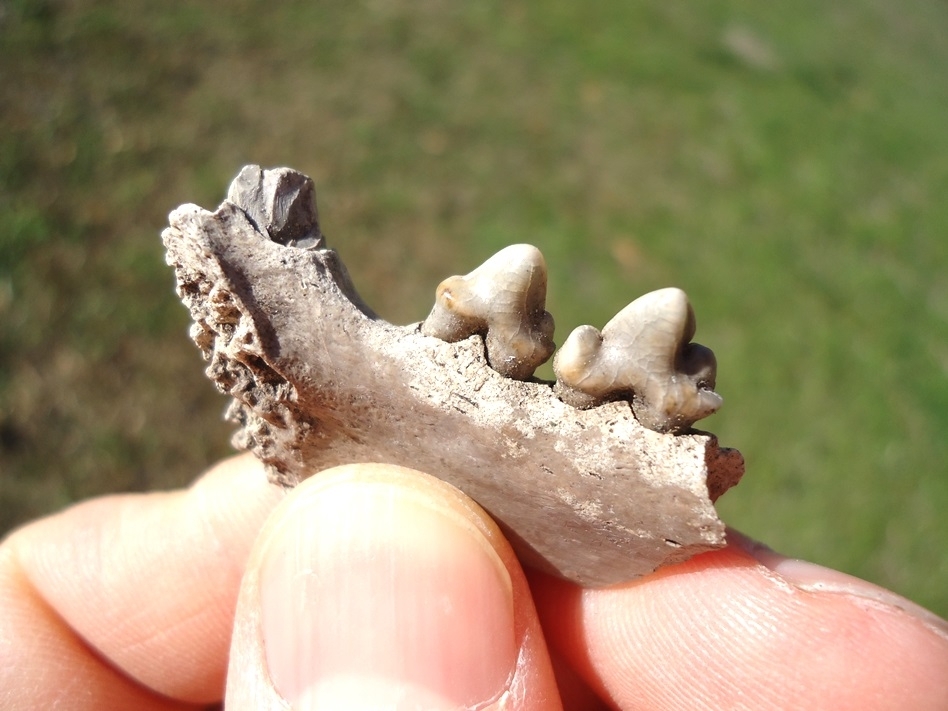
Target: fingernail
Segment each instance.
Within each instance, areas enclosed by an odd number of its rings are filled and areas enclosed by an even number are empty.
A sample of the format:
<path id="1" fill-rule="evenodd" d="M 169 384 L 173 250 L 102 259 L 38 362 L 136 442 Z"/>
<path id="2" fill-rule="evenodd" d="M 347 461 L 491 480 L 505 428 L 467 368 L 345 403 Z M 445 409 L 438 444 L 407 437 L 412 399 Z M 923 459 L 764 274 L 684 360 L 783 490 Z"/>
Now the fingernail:
<path id="1" fill-rule="evenodd" d="M 295 504 L 281 529 L 269 539 L 261 571 L 262 632 L 269 672 L 276 689 L 294 708 L 357 709 L 420 702 L 427 708 L 473 706 L 493 700 L 503 692 L 516 664 L 512 586 L 507 569 L 472 515 L 467 515 L 419 492 L 380 482 L 362 483 L 338 476 Z"/>
<path id="2" fill-rule="evenodd" d="M 941 636 L 948 638 L 948 621 L 915 603 L 891 591 L 856 577 L 806 561 L 787 557 L 777 553 L 767 546 L 732 529 L 728 529 L 727 536 L 729 543 L 736 545 L 796 588 L 809 592 L 847 595 L 900 610 L 917 619 Z"/>

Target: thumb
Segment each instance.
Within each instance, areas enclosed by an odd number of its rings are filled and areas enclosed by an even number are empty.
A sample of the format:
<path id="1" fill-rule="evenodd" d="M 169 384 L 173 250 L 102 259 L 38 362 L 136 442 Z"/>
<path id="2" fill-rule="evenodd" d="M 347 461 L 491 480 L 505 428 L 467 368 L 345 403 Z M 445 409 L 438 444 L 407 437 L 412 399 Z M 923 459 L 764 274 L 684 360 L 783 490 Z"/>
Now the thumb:
<path id="1" fill-rule="evenodd" d="M 231 650 L 227 689 L 227 709 L 334 709 L 403 708 L 454 709 L 505 703 L 517 709 L 558 708 L 550 664 L 526 581 L 513 553 L 493 521 L 467 497 L 438 479 L 399 466 L 362 464 L 339 467 L 316 475 L 299 485 L 271 515 L 258 537 L 241 586 Z"/>

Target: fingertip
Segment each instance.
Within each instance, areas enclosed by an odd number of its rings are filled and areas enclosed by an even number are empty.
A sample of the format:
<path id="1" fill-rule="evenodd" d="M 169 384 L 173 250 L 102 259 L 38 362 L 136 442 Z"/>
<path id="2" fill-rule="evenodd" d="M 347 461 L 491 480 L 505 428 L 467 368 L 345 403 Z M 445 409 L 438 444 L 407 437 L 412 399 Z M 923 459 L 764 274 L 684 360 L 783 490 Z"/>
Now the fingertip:
<path id="1" fill-rule="evenodd" d="M 943 639 L 913 617 L 893 607 L 871 604 L 852 596 L 801 589 L 736 546 L 702 555 L 632 583 L 599 590 L 582 590 L 564 582 L 538 576 L 532 582 L 538 610 L 552 647 L 562 653 L 593 688 L 616 705 L 643 709 L 730 708 L 895 708 L 936 709 L 948 707 L 948 647 Z"/>
<path id="2" fill-rule="evenodd" d="M 185 491 L 114 495 L 83 502 L 50 517 L 33 522 L 13 534 L 6 544 L 15 552 L 32 586 L 59 618 L 117 671 L 162 695 L 194 702 L 219 701 L 223 692 L 233 613 L 244 565 L 261 523 L 283 493 L 268 483 L 261 467 L 242 456 L 222 461 Z"/>
<path id="3" fill-rule="evenodd" d="M 0 546 L 0 709 L 68 708 L 77 711 L 104 709 L 140 709 L 144 711 L 167 711 L 194 707 L 155 692 L 129 675 L 120 672 L 103 656 L 90 650 L 90 641 L 76 632 L 35 586 L 13 546 L 7 542 Z"/>
<path id="4" fill-rule="evenodd" d="M 785 556 L 733 529 L 728 529 L 728 540 L 732 547 L 740 549 L 766 568 L 772 571 L 801 591 L 825 594 L 836 594 L 849 597 L 856 604 L 885 606 L 912 617 L 948 642 L 948 621 L 897 593 L 851 575 L 810 562 Z"/>
<path id="5" fill-rule="evenodd" d="M 514 682 L 536 687 L 553 682 L 526 582 L 513 553 L 494 522 L 466 496 L 436 478 L 390 465 L 349 465 L 318 474 L 297 487 L 270 518 L 255 548 L 239 601 L 227 698 L 229 708 L 278 707 L 281 698 L 297 709 L 344 689 L 363 689 L 362 699 L 352 699 L 352 708 L 361 708 L 367 694 L 425 695 L 445 700 L 452 708 L 487 705 L 503 697 Z"/>

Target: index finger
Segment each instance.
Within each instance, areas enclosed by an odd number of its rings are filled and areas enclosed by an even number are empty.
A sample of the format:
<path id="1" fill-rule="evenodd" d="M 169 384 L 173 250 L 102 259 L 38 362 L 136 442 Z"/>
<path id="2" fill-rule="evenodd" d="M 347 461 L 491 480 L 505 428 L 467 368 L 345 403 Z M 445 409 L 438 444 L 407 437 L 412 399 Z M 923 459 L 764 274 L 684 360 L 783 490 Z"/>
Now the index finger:
<path id="1" fill-rule="evenodd" d="M 231 631 L 238 590 L 249 551 L 262 522 L 283 495 L 282 490 L 268 483 L 261 464 L 250 455 L 230 459 L 208 472 L 188 490 L 166 493 L 116 495 L 86 502 L 16 530 L 0 547 L 0 596 L 18 604 L 0 607 L 0 626 L 9 645 L 0 668 L 0 686 L 7 700 L 21 699 L 27 708 L 37 706 L 36 694 L 49 686 L 49 669 L 55 670 L 55 685 L 83 695 L 108 700 L 120 693 L 139 699 L 127 707 L 144 708 L 145 692 L 135 697 L 130 681 L 142 691 L 188 702 L 205 703 L 222 699 Z M 40 649 L 23 642 L 35 638 L 41 626 L 44 634 Z M 21 615 L 23 604 L 34 612 Z"/>
<path id="2" fill-rule="evenodd" d="M 726 549 L 702 555 L 632 583 L 599 590 L 583 590 L 568 583 L 534 574 L 530 582 L 547 639 L 603 697 L 622 708 L 649 709 L 948 709 L 948 624 L 929 613 L 907 614 L 914 605 L 872 585 L 826 570 L 820 585 L 813 571 L 825 570 L 796 561 L 783 565 L 770 553 L 756 557 L 734 544 Z"/>

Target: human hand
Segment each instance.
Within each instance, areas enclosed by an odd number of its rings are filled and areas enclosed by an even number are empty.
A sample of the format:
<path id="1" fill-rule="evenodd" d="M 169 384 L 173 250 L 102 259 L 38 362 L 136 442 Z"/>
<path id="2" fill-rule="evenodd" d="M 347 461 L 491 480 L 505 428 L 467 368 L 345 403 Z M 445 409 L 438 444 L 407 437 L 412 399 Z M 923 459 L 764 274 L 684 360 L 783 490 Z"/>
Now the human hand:
<path id="1" fill-rule="evenodd" d="M 448 709 L 463 708 L 566 709 L 948 709 L 948 623 L 892 593 L 833 571 L 778 557 L 734 533 L 728 549 L 709 553 L 632 583 L 593 591 L 522 569 L 495 524 L 469 499 L 437 479 L 406 470 L 372 465 L 350 466 L 309 479 L 288 494 L 268 484 L 259 462 L 246 455 L 218 465 L 186 491 L 115 496 L 89 501 L 20 529 L 0 545 L 0 709 L 189 709 L 217 703 L 227 691 L 227 709 Z"/>

